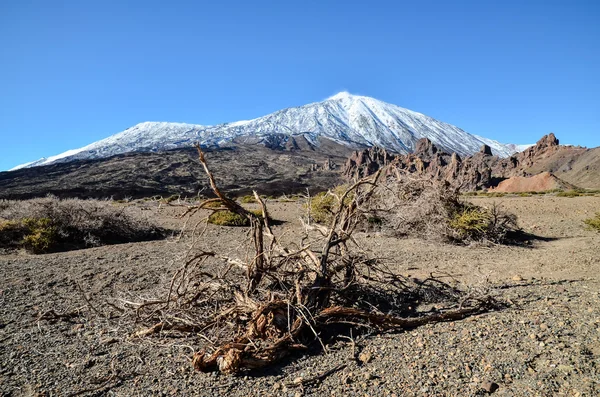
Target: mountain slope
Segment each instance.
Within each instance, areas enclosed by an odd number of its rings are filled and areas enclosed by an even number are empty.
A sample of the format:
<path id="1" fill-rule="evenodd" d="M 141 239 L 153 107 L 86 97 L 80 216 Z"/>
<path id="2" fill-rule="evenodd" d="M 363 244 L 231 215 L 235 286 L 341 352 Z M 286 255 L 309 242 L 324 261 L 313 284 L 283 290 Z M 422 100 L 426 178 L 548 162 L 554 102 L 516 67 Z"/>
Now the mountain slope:
<path id="1" fill-rule="evenodd" d="M 52 194 L 62 197 L 101 198 L 112 197 L 116 199 L 174 195 L 192 196 L 211 193 L 208 180 L 197 158 L 196 149 L 184 148 L 165 151 L 160 153 L 146 152 L 125 153 L 107 158 L 64 162 L 0 173 L 0 199 L 24 199 Z M 320 151 L 276 151 L 260 146 L 239 144 L 234 147 L 211 150 L 206 150 L 206 155 L 219 186 L 230 194 L 238 196 L 249 194 L 255 189 L 262 194 L 275 195 L 305 193 L 308 187 L 314 193 L 340 184 L 340 167 L 351 151 L 345 147 L 330 145 L 328 152 L 340 154 L 324 154 Z"/>
<path id="2" fill-rule="evenodd" d="M 323 101 L 302 106 L 284 109 L 256 119 L 210 126 L 180 123 L 156 122 L 146 122 L 138 124 L 122 132 L 78 149 L 70 150 L 61 154 L 18 166 L 13 169 L 43 165 L 74 160 L 103 158 L 135 151 L 159 151 L 188 146 L 197 141 L 205 146 L 214 148 L 231 146 L 239 142 L 260 144 L 273 148 L 285 146 L 290 137 L 301 136 L 317 148 L 320 138 L 326 138 L 340 144 L 353 148 L 377 146 L 396 152 L 405 154 L 413 151 L 418 139 L 427 138 L 445 150 L 463 155 L 476 153 L 483 144 L 490 146 L 495 154 L 505 157 L 514 153 L 515 148 L 475 135 L 470 134 L 455 126 L 434 119 L 425 115 L 371 98 L 342 92 Z"/>

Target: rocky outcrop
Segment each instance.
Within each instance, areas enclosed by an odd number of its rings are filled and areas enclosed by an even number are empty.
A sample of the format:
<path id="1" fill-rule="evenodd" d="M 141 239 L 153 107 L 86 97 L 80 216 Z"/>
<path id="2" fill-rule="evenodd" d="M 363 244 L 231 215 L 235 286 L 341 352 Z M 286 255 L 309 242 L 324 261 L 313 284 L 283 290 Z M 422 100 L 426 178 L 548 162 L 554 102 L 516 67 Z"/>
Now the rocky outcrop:
<path id="1" fill-rule="evenodd" d="M 427 138 L 422 138 L 417 143 L 414 153 L 406 155 L 393 155 L 380 148 L 371 148 L 353 154 L 346 162 L 343 173 L 347 178 L 356 179 L 370 175 L 390 163 L 396 169 L 423 177 L 446 181 L 465 190 L 475 190 L 489 187 L 492 183 L 491 166 L 500 159 L 492 155 L 489 146 L 482 147 L 480 152 L 463 160 L 457 153 L 450 154 L 443 151 Z"/>
<path id="2" fill-rule="evenodd" d="M 346 178 L 353 179 L 353 178 L 358 179 L 375 173 L 382 167 L 387 165 L 397 157 L 389 153 L 384 149 L 377 147 L 372 147 L 364 150 L 353 152 L 347 160 L 343 169 L 343 174 Z"/>
<path id="3" fill-rule="evenodd" d="M 377 147 L 354 153 L 346 162 L 343 172 L 346 178 L 360 178 L 372 174 L 385 165 L 393 163 L 394 168 L 423 177 L 446 181 L 466 191 L 495 188 L 501 181 L 513 178 L 509 189 L 527 189 L 521 191 L 536 191 L 538 185 L 546 190 L 573 188 L 577 186 L 596 188 L 600 187 L 600 148 L 594 149 L 561 145 L 555 135 L 551 133 L 545 136 L 534 145 L 524 151 L 507 158 L 502 158 L 492 155 L 492 149 L 487 145 L 483 145 L 477 154 L 463 158 L 455 153 L 449 155 L 425 137 L 417 142 L 414 153 L 406 155 L 393 155 Z M 552 176 L 543 175 L 535 179 L 525 179 L 546 172 Z M 580 181 L 585 184 L 579 186 Z"/>
<path id="4" fill-rule="evenodd" d="M 499 168 L 493 170 L 495 174 L 505 177 L 515 176 L 525 176 L 529 174 L 526 170 L 532 167 L 543 159 L 551 156 L 564 148 L 559 145 L 559 141 L 552 132 L 551 133 L 541 138 L 535 145 L 530 147 L 522 152 L 516 154 L 509 158 L 504 160 L 498 164 Z"/>

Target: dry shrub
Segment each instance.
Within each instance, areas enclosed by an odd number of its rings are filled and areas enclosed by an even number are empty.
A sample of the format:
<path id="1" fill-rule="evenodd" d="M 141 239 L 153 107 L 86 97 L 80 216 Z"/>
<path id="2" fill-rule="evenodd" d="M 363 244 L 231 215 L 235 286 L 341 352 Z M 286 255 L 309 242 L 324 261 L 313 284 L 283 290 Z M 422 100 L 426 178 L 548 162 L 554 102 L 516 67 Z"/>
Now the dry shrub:
<path id="1" fill-rule="evenodd" d="M 451 242 L 466 243 L 476 241 L 486 241 L 496 243 L 504 243 L 513 237 L 512 233 L 517 231 L 516 219 L 514 215 L 504 213 L 495 205 L 491 208 L 482 207 L 462 201 L 458 190 L 447 183 L 426 179 L 415 179 L 406 174 L 397 173 L 389 177 L 377 187 L 373 200 L 368 205 L 366 212 L 380 219 L 384 231 L 393 235 L 418 237 Z"/>
<path id="2" fill-rule="evenodd" d="M 370 214 L 366 212 L 379 184 L 380 173 L 358 182 L 333 195 L 329 225 L 307 224 L 289 243 L 283 244 L 272 230 L 266 206 L 256 191 L 254 195 L 261 209 L 261 216 L 249 211 L 223 194 L 217 186 L 200 146 L 196 145 L 200 160 L 206 171 L 213 191 L 226 209 L 247 219 L 250 226 L 249 254 L 243 260 L 195 246 L 189 250 L 181 267 L 174 275 L 163 298 L 138 302 L 124 301 L 122 309 L 149 326 L 133 334 L 142 337 L 169 331 L 188 332 L 210 342 L 206 349 L 195 353 L 192 364 L 196 370 L 229 373 L 268 366 L 297 351 L 305 351 L 312 346 L 324 348 L 330 337 L 376 331 L 410 329 L 427 323 L 456 320 L 492 309 L 496 304 L 485 296 L 467 295 L 433 277 L 423 281 L 404 278 L 390 270 L 383 261 L 372 256 L 353 243 L 352 234 Z M 430 311 L 418 311 L 414 308 L 425 299 L 434 302 L 443 302 Z M 194 207 L 187 208 L 184 215 L 192 216 L 207 205 L 209 200 Z M 196 236 L 193 241 L 202 244 L 203 239 Z M 195 234 L 207 230 L 194 227 Z"/>
<path id="3" fill-rule="evenodd" d="M 118 208 L 108 201 L 71 199 L 62 199 L 52 196 L 22 201 L 10 200 L 0 200 L 0 247 L 7 247 L 11 248 L 22 247 L 34 253 L 40 253 L 119 243 L 149 240 L 164 237 L 165 231 L 134 213 L 130 207 Z"/>
<path id="4" fill-rule="evenodd" d="M 595 230 L 599 232 L 600 232 L 600 212 L 599 212 L 595 214 L 595 217 L 587 219 L 584 222 L 590 230 Z"/>

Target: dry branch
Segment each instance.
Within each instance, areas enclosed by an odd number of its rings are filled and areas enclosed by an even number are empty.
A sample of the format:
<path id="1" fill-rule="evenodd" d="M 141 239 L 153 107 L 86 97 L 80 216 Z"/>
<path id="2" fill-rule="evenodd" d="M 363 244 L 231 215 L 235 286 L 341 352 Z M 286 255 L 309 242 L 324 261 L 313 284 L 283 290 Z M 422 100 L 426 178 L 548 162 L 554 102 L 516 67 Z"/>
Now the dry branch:
<path id="1" fill-rule="evenodd" d="M 250 222 L 251 248 L 250 259 L 244 262 L 208 251 L 189 252 L 183 265 L 171 279 L 164 305 L 138 304 L 137 311 L 149 311 L 147 319 L 156 319 L 153 325 L 135 333 L 134 337 L 146 337 L 166 330 L 199 333 L 203 339 L 210 341 L 213 348 L 193 354 L 193 365 L 196 370 L 232 373 L 271 365 L 292 353 L 317 343 L 324 349 L 328 338 L 345 331 L 408 329 L 429 323 L 461 319 L 493 308 L 493 303 L 485 299 L 462 300 L 460 308 L 422 315 L 407 312 L 407 302 L 421 300 L 427 288 L 430 295 L 444 297 L 456 297 L 456 290 L 433 278 L 419 283 L 409 281 L 391 272 L 378 260 L 370 257 L 359 247 L 349 247 L 353 232 L 363 223 L 386 170 L 358 181 L 335 197 L 336 203 L 329 226 L 306 225 L 298 244 L 284 245 L 276 236 L 270 223 L 267 205 L 255 191 L 254 196 L 263 216 L 257 216 L 226 196 L 218 187 L 201 147 L 196 144 L 198 155 L 216 198 L 186 210 L 185 215 L 193 214 L 210 203 L 218 200 L 228 210 L 247 218 Z M 218 270 L 206 270 L 209 263 Z M 458 306 L 458 298 L 451 304 Z M 310 381 L 319 382 L 318 377 Z"/>

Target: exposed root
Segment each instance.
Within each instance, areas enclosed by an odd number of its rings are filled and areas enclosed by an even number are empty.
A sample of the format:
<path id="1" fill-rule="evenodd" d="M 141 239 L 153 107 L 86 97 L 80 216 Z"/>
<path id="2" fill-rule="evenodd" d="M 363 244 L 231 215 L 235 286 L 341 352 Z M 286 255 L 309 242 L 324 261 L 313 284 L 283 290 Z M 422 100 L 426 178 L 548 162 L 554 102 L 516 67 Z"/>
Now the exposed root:
<path id="1" fill-rule="evenodd" d="M 136 310 L 136 316 L 151 326 L 134 333 L 133 337 L 145 337 L 166 331 L 173 331 L 198 334 L 212 346 L 194 354 L 192 364 L 197 371 L 218 371 L 229 374 L 269 366 L 296 352 L 315 345 L 325 349 L 329 339 L 347 331 L 357 333 L 366 331 L 405 330 L 432 323 L 457 320 L 493 309 L 495 305 L 489 298 L 472 296 L 464 300 L 460 291 L 433 277 L 423 281 L 406 279 L 387 269 L 381 260 L 371 257 L 355 244 L 351 234 L 365 221 L 371 207 L 370 203 L 385 171 L 358 181 L 341 193 L 334 195 L 336 201 L 329 226 L 306 224 L 295 244 L 283 245 L 276 236 L 270 224 L 267 206 L 255 191 L 254 197 L 261 209 L 261 216 L 252 213 L 220 191 L 200 146 L 195 146 L 216 198 L 187 209 L 184 215 L 189 216 L 217 200 L 228 210 L 249 219 L 252 248 L 247 261 L 242 261 L 212 252 L 193 249 L 188 252 L 182 266 L 171 279 L 166 298 L 127 306 Z M 426 297 L 434 303 L 445 302 L 447 308 L 425 314 L 416 312 L 414 303 Z M 318 382 L 344 366 L 340 366 L 299 384 Z"/>

